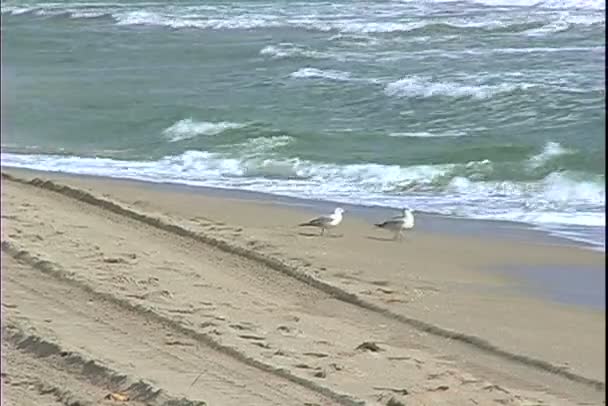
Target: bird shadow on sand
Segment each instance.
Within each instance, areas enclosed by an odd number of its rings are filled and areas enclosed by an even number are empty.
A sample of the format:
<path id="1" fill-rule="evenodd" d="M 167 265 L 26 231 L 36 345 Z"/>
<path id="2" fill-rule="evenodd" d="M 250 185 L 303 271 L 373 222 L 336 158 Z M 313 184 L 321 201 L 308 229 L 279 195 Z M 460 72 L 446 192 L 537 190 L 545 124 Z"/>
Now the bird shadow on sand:
<path id="1" fill-rule="evenodd" d="M 399 240 L 392 237 L 383 237 L 369 236 L 364 237 L 371 240 L 372 240 L 384 242 L 404 242 L 408 241 L 406 238 Z"/>
<path id="2" fill-rule="evenodd" d="M 341 238 L 344 236 L 342 235 L 337 235 L 329 234 L 321 235 L 318 233 L 299 232 L 298 235 L 306 237 L 310 237 L 327 238 Z"/>

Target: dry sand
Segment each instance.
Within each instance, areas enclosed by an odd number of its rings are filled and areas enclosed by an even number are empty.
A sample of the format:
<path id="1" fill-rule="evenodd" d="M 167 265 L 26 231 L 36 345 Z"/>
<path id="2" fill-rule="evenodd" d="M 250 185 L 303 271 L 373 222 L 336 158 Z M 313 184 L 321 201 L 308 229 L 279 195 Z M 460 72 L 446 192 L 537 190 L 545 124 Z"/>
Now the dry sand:
<path id="1" fill-rule="evenodd" d="M 408 405 L 571 404 L 605 404 L 605 312 L 556 304 L 518 293 L 514 281 L 493 270 L 506 266 L 558 265 L 601 266 L 604 254 L 577 248 L 534 243 L 416 233 L 405 243 L 394 243 L 362 221 L 348 217 L 333 237 L 319 238 L 293 226 L 317 213 L 257 200 L 247 201 L 152 186 L 135 182 L 7 170 L 13 177 L 2 180 L 3 390 L 8 404 L 69 404 L 75 400 L 100 404 L 109 392 L 124 392 L 131 397 L 130 404 L 196 404 L 223 405 L 386 404 L 392 399 Z M 376 342 L 378 350 L 356 349 L 363 342 Z"/>

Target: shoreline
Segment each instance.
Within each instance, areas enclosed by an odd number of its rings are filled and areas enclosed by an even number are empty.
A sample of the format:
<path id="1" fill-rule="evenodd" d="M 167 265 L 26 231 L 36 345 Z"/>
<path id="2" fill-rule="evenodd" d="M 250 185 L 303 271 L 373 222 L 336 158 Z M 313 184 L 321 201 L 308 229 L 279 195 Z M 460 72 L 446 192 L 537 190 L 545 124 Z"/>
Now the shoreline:
<path id="1" fill-rule="evenodd" d="M 155 182 L 136 179 L 118 178 L 95 175 L 88 175 L 3 167 L 3 171 L 9 170 L 24 173 L 30 176 L 53 176 L 70 180 L 89 179 L 104 182 L 118 182 L 126 186 L 137 185 L 142 188 L 170 193 L 185 193 L 216 198 L 275 205 L 308 212 L 320 214 L 332 212 L 337 204 L 347 209 L 347 219 L 352 216 L 369 224 L 371 233 L 374 223 L 396 214 L 397 209 L 375 206 L 354 205 L 328 201 L 292 197 L 252 191 L 201 186 L 194 186 L 168 182 Z M 509 264 L 485 270 L 491 273 L 501 274 L 514 280 L 518 292 L 557 304 L 579 306 L 593 310 L 605 311 L 605 289 L 600 289 L 606 285 L 599 280 L 605 280 L 604 266 L 582 266 L 588 272 L 579 272 L 579 267 L 575 265 L 561 267 L 560 278 L 558 283 L 544 265 L 513 266 Z M 552 235 L 545 231 L 536 229 L 525 223 L 509 221 L 472 219 L 416 212 L 416 231 L 436 235 L 449 235 L 453 237 L 482 238 L 546 245 L 547 246 L 581 248 L 587 251 L 603 254 L 597 247 L 562 237 Z M 590 300 L 583 294 L 570 293 L 569 288 L 575 285 L 595 288 L 593 292 L 595 298 Z M 581 275 L 585 275 L 586 279 L 580 280 Z"/>
<path id="2" fill-rule="evenodd" d="M 533 267 L 566 267 L 574 278 L 582 276 L 576 269 L 599 268 L 604 259 L 602 255 L 581 248 L 543 243 L 436 233 L 431 229 L 414 233 L 409 241 L 399 244 L 388 240 L 386 234 L 370 229 L 369 222 L 355 216 L 349 217 L 332 238 L 322 238 L 294 227 L 298 222 L 321 211 L 320 207 L 279 204 L 275 201 L 192 193 L 183 189 L 112 179 L 9 170 L 3 172 L 21 178 L 24 182 L 4 178 L 3 203 L 12 207 L 6 235 L 20 246 L 25 243 L 34 255 L 40 250 L 67 270 L 74 269 L 103 284 L 118 277 L 129 279 L 132 272 L 149 272 L 145 257 L 150 255 L 169 256 L 177 268 L 167 274 L 166 265 L 158 264 L 165 281 L 182 285 L 175 298 L 187 293 L 199 297 L 205 284 L 195 288 L 177 254 L 171 254 L 173 237 L 165 237 L 160 246 L 155 231 L 146 232 L 146 242 L 122 238 L 102 243 L 116 246 L 112 249 L 126 256 L 137 244 L 143 252 L 137 254 L 139 265 L 129 265 L 123 277 L 114 273 L 127 265 L 111 269 L 102 262 L 87 265 L 90 250 L 81 248 L 101 233 L 115 232 L 106 222 L 111 221 L 125 234 L 140 235 L 145 227 L 136 222 L 114 219 L 103 204 L 88 201 L 87 193 L 163 222 L 202 236 L 203 241 L 227 241 L 244 249 L 288 267 L 300 275 L 296 279 L 302 281 L 312 278 L 318 282 L 305 282 L 310 290 L 317 283 L 335 287 L 354 303 L 369 303 L 356 311 L 349 310 L 342 316 L 334 315 L 335 299 L 317 301 L 301 298 L 316 313 L 332 325 L 347 316 L 363 322 L 366 309 L 393 315 L 384 321 L 374 320 L 362 339 L 375 339 L 394 346 L 423 346 L 446 356 L 457 366 L 506 384 L 531 388 L 539 385 L 576 396 L 595 396 L 574 382 L 594 382 L 604 391 L 605 311 L 576 305 L 555 303 L 519 290 L 520 278 L 492 271 L 508 265 L 529 269 Z M 212 283 L 225 272 L 246 272 L 250 265 L 241 265 L 231 270 L 230 261 L 217 263 L 219 274 L 208 281 Z M 404 320 L 423 329 L 405 335 L 388 320 Z M 257 280 L 263 287 L 276 282 L 266 270 L 243 286 Z M 245 286 L 243 295 L 229 296 L 236 306 L 251 293 Z M 195 257 L 190 257 L 194 273 L 202 272 Z M 556 383 L 567 376 L 578 377 L 569 383 Z M 244 314 L 237 312 L 233 315 L 243 321 Z M 461 338 L 446 340 L 446 334 Z M 222 307 L 224 313 L 231 312 L 230 307 Z M 280 283 L 273 296 L 282 290 Z M 188 255 L 198 255 L 188 248 Z M 269 320 L 277 321 L 275 314 Z"/>
<path id="3" fill-rule="evenodd" d="M 2 170 L 10 170 L 63 176 L 113 180 L 165 188 L 169 190 L 180 190 L 192 193 L 200 193 L 223 197 L 259 201 L 270 201 L 277 204 L 331 212 L 333 208 L 339 205 L 348 209 L 349 213 L 364 219 L 372 224 L 388 216 L 392 216 L 400 208 L 377 205 L 354 204 L 331 200 L 304 198 L 261 191 L 190 184 L 177 182 L 154 180 L 146 180 L 135 177 L 115 177 L 106 175 L 86 174 L 60 171 L 34 169 L 2 165 Z M 426 220 L 416 228 L 422 226 L 425 231 L 475 236 L 479 233 L 487 233 L 493 238 L 502 238 L 522 240 L 539 241 L 550 244 L 579 247 L 605 254 L 605 243 L 593 242 L 574 236 L 567 236 L 545 229 L 537 225 L 520 221 L 497 219 L 470 218 L 416 210 L 416 217 Z"/>

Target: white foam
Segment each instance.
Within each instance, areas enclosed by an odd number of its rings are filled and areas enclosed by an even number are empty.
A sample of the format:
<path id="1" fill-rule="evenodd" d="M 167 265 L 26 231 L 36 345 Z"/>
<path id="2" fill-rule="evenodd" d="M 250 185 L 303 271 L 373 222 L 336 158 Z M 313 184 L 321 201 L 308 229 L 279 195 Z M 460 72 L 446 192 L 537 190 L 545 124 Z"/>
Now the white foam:
<path id="1" fill-rule="evenodd" d="M 449 130 L 442 132 L 429 132 L 425 131 L 413 132 L 395 132 L 389 133 L 389 137 L 393 137 L 430 138 L 455 137 L 464 136 L 468 135 L 464 132 L 456 130 Z"/>
<path id="2" fill-rule="evenodd" d="M 582 212 L 570 213 L 553 211 L 551 212 L 513 213 L 501 216 L 504 219 L 513 220 L 535 224 L 558 225 L 568 225 L 589 226 L 598 227 L 605 226 L 605 215 L 601 215 L 601 213 L 586 213 Z"/>
<path id="3" fill-rule="evenodd" d="M 409 32 L 424 27 L 429 23 L 421 22 L 406 23 L 386 22 L 359 22 L 341 21 L 333 24 L 319 23 L 313 25 L 313 27 L 323 31 L 336 30 L 343 33 L 357 33 L 362 34 L 379 33 Z"/>
<path id="4" fill-rule="evenodd" d="M 601 0 L 471 0 L 462 9 L 477 8 L 476 3 L 492 7 L 489 11 L 493 15 L 481 16 L 475 13 L 464 18 L 459 15 L 451 16 L 447 15 L 429 20 L 418 18 L 437 10 L 440 3 L 450 2 L 453 0 L 442 0 L 428 1 L 416 1 L 364 2 L 297 2 L 285 7 L 275 3 L 245 2 L 226 4 L 214 2 L 202 4 L 190 3 L 177 6 L 156 2 L 70 2 L 66 3 L 50 2 L 35 3 L 36 7 L 46 10 L 77 9 L 84 12 L 95 11 L 101 7 L 109 9 L 118 23 L 122 25 L 143 24 L 167 26 L 175 28 L 192 27 L 219 29 L 244 29 L 262 27 L 293 27 L 324 31 L 335 31 L 345 33 L 381 33 L 410 31 L 430 24 L 445 23 L 457 26 L 487 26 L 497 22 L 502 24 L 510 11 L 522 13 L 554 11 L 559 10 L 590 13 L 605 10 L 605 2 Z M 3 13 L 32 6 L 32 3 L 8 0 L 1 3 Z"/>
<path id="5" fill-rule="evenodd" d="M 262 137 L 258 137 L 250 139 L 240 144 L 240 153 L 245 157 L 255 156 L 267 153 L 278 148 L 286 146 L 293 142 L 293 138 L 286 135 L 280 135 L 282 136 Z"/>
<path id="6" fill-rule="evenodd" d="M 539 181 L 521 182 L 503 181 L 484 181 L 493 170 L 493 163 L 487 160 L 458 164 L 401 166 L 370 163 L 345 165 L 321 163 L 294 158 L 283 158 L 274 151 L 290 144 L 294 140 L 287 136 L 253 138 L 244 142 L 231 152 L 222 154 L 203 151 L 187 151 L 177 156 L 168 156 L 156 161 L 131 161 L 102 158 L 85 158 L 68 156 L 1 154 L 2 165 L 42 170 L 126 178 L 158 182 L 170 182 L 192 185 L 251 190 L 297 197 L 342 201 L 350 203 L 399 207 L 406 201 L 425 211 L 476 218 L 515 220 L 539 225 L 590 226 L 605 226 L 605 181 L 603 176 L 560 172 L 552 173 Z"/>
<path id="7" fill-rule="evenodd" d="M 289 76 L 293 78 L 306 79 L 312 78 L 317 79 L 326 79 L 336 81 L 347 81 L 351 80 L 351 74 L 348 72 L 339 71 L 335 70 L 323 70 L 315 68 L 305 67 L 307 68 L 302 68 L 297 71 L 291 73 Z"/>
<path id="8" fill-rule="evenodd" d="M 606 47 L 592 46 L 589 47 L 542 47 L 502 48 L 471 48 L 455 51 L 450 51 L 442 49 L 434 49 L 412 52 L 408 55 L 438 55 L 451 58 L 462 57 L 469 57 L 470 55 L 479 56 L 484 56 L 494 54 L 509 54 L 560 53 L 579 52 L 583 53 L 590 52 L 604 52 Z M 398 60 L 403 59 L 403 56 L 397 56 L 391 60 Z"/>
<path id="9" fill-rule="evenodd" d="M 415 1 L 400 1 L 368 3 L 343 3 L 338 7 L 331 3 L 295 3 L 285 8 L 272 3 L 242 3 L 229 5 L 215 4 L 177 6 L 154 2 L 134 3 L 91 2 L 57 3 L 37 3 L 35 11 L 42 15 L 70 14 L 72 18 L 93 18 L 110 14 L 118 25 L 144 25 L 166 27 L 177 29 L 188 28 L 223 30 L 232 29 L 241 30 L 280 27 L 349 34 L 375 34 L 408 32 L 437 24 L 460 28 L 502 28 L 515 24 L 520 24 L 521 18 L 513 18 L 511 11 L 519 13 L 517 5 L 527 12 L 526 21 L 540 16 L 540 22 L 553 17 L 547 13 L 567 12 L 561 22 L 550 22 L 534 35 L 544 35 L 543 32 L 554 32 L 576 23 L 576 18 L 588 25 L 591 21 L 604 21 L 605 17 L 598 12 L 606 8 L 603 0 L 477 0 L 469 2 L 495 7 L 486 15 L 472 14 L 464 16 L 458 15 L 446 15 L 432 19 L 422 18 L 433 12 L 435 2 Z M 2 12 L 17 15 L 34 10 L 30 5 L 15 1 L 8 5 L 2 4 Z M 534 13 L 528 12 L 529 7 L 534 7 Z"/>
<path id="10" fill-rule="evenodd" d="M 605 182 L 602 186 L 600 178 L 595 181 L 580 180 L 576 178 L 576 174 L 565 172 L 553 172 L 546 176 L 542 182 L 542 197 L 547 201 L 551 203 L 557 203 L 559 207 L 564 207 L 569 205 L 578 203 L 583 204 L 588 204 L 596 206 L 605 206 Z"/>
<path id="11" fill-rule="evenodd" d="M 385 88 L 385 92 L 388 96 L 401 97 L 423 97 L 425 98 L 439 96 L 460 98 L 465 97 L 469 97 L 479 99 L 489 98 L 500 93 L 510 92 L 519 89 L 526 89 L 533 85 L 525 83 L 504 83 L 496 85 L 472 85 L 453 82 L 447 82 L 435 81 L 429 78 L 414 76 L 409 76 L 402 79 L 389 83 Z"/>
<path id="12" fill-rule="evenodd" d="M 221 29 L 243 29 L 262 28 L 277 27 L 282 25 L 275 16 L 270 15 L 264 16 L 239 16 L 219 18 L 200 17 L 196 15 L 177 15 L 170 13 L 164 13 L 142 10 L 132 11 L 114 13 L 113 16 L 116 20 L 118 25 L 142 25 L 163 26 L 177 29 L 182 28 Z"/>
<path id="13" fill-rule="evenodd" d="M 227 122 L 199 122 L 189 118 L 178 121 L 164 130 L 163 134 L 168 138 L 170 142 L 176 142 L 192 138 L 203 135 L 217 135 L 227 130 L 243 128 L 245 125 L 243 124 Z"/>
<path id="14" fill-rule="evenodd" d="M 550 8 L 573 9 L 596 10 L 605 10 L 605 0 L 545 0 L 539 3 L 543 7 Z"/>
<path id="15" fill-rule="evenodd" d="M 302 57 L 314 59 L 322 59 L 331 57 L 332 56 L 321 52 L 304 48 L 291 43 L 282 43 L 275 45 L 270 45 L 263 48 L 260 52 L 261 55 L 268 56 L 274 59 L 281 59 L 295 57 Z"/>
<path id="16" fill-rule="evenodd" d="M 71 18 L 85 18 L 83 19 L 92 18 L 97 18 L 102 17 L 108 15 L 108 13 L 104 11 L 73 11 L 69 14 Z"/>
<path id="17" fill-rule="evenodd" d="M 468 177 L 456 176 L 448 183 L 447 190 L 449 191 L 481 198 L 507 198 L 513 201 L 526 201 L 525 205 L 528 209 L 549 210 L 563 209 L 570 205 L 587 205 L 598 207 L 605 205 L 605 184 L 603 184 L 603 176 L 598 175 L 592 180 L 581 180 L 584 176 L 571 172 L 552 172 L 540 181 L 519 182 L 507 181 L 473 181 Z M 483 169 L 479 167 L 475 170 Z"/>
<path id="18" fill-rule="evenodd" d="M 523 33 L 529 36 L 543 36 L 566 31 L 575 26 L 590 26 L 596 24 L 605 23 L 605 16 L 596 14 L 582 14 L 578 13 L 574 14 L 571 12 L 567 11 L 565 12 L 560 12 L 557 17 L 552 19 L 547 23 L 541 27 L 528 30 Z"/>
<path id="19" fill-rule="evenodd" d="M 369 45 L 375 45 L 378 43 L 378 39 L 373 36 L 369 35 L 363 35 L 355 33 L 339 33 L 329 37 L 328 41 L 342 42 L 366 46 Z"/>
<path id="20" fill-rule="evenodd" d="M 539 7 L 553 9 L 572 9 L 595 10 L 605 10 L 605 0 L 525 0 L 474 0 L 475 3 L 483 4 L 487 6 L 499 6 L 522 7 Z"/>
<path id="21" fill-rule="evenodd" d="M 142 10 L 112 13 L 118 25 L 143 25 L 162 26 L 174 28 L 225 29 L 242 29 L 287 27 L 326 32 L 338 32 L 344 34 L 375 34 L 408 32 L 420 29 L 437 23 L 429 21 L 419 21 L 403 23 L 380 21 L 354 21 L 350 18 L 341 18 L 337 15 L 332 19 L 317 17 L 285 17 L 273 14 L 247 14 L 235 16 L 213 16 L 183 15 L 167 13 L 161 13 Z M 444 25 L 460 28 L 475 28 L 484 27 L 488 28 L 503 27 L 508 23 L 498 23 L 494 21 L 487 21 L 473 22 L 466 20 L 461 22 L 447 23 Z"/>
<path id="22" fill-rule="evenodd" d="M 529 165 L 534 168 L 539 167 L 543 165 L 552 159 L 561 156 L 570 154 L 575 151 L 562 147 L 559 143 L 555 142 L 547 142 L 540 153 L 531 157 L 529 160 Z"/>
<path id="23" fill-rule="evenodd" d="M 151 167 L 162 176 L 167 176 L 174 181 L 184 179 L 187 184 L 192 181 L 201 182 L 206 177 L 214 179 L 219 179 L 226 177 L 243 176 L 245 173 L 241 165 L 241 160 L 234 158 L 229 158 L 205 151 L 190 150 L 176 156 L 170 156 L 162 158 L 158 163 L 153 161 L 145 164 Z M 177 180 L 175 174 L 179 174 Z"/>
<path id="24" fill-rule="evenodd" d="M 36 10 L 36 8 L 32 7 L 3 7 L 2 12 L 3 13 L 5 13 L 10 14 L 15 16 L 25 14 L 32 12 Z"/>

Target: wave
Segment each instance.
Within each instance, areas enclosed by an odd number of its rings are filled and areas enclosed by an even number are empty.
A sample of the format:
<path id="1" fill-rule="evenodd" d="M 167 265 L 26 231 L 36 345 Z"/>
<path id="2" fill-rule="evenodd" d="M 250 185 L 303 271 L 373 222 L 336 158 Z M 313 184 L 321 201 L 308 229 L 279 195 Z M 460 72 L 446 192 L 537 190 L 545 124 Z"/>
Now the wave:
<path id="1" fill-rule="evenodd" d="M 421 138 L 431 138 L 454 137 L 464 136 L 468 135 L 464 132 L 456 130 L 448 130 L 450 131 L 438 132 L 429 132 L 425 131 L 415 132 L 394 132 L 387 134 L 391 137 Z"/>
<path id="2" fill-rule="evenodd" d="M 592 53 L 594 52 L 601 53 L 605 52 L 605 47 L 595 46 L 590 46 L 586 47 L 547 47 L 495 48 L 470 48 L 456 51 L 443 49 L 431 49 L 427 50 L 410 52 L 408 55 L 423 56 L 427 55 L 438 56 L 444 56 L 449 58 L 477 56 L 485 56 L 495 54 L 529 54 L 560 53 Z M 390 58 L 384 58 L 387 60 L 398 60 L 403 59 L 403 55 Z"/>
<path id="3" fill-rule="evenodd" d="M 144 11 L 132 11 L 120 13 L 115 13 L 111 16 L 117 21 L 117 25 L 143 25 L 162 26 L 176 29 L 185 28 L 214 29 L 218 30 L 229 29 L 238 29 L 242 30 L 258 28 L 265 28 L 280 27 L 284 25 L 272 15 L 258 15 L 226 17 L 211 18 L 205 17 L 201 18 L 197 15 L 173 15 L 166 13 L 160 13 L 142 10 Z"/>
<path id="4" fill-rule="evenodd" d="M 300 16 L 284 17 L 273 14 L 247 14 L 227 17 L 223 16 L 201 18 L 199 15 L 174 15 L 145 11 L 132 11 L 112 14 L 118 25 L 141 25 L 162 26 L 176 29 L 185 28 L 213 29 L 217 30 L 224 29 L 234 29 L 243 30 L 259 28 L 296 28 L 313 31 L 324 32 L 337 32 L 347 34 L 382 34 L 410 32 L 420 30 L 433 30 L 437 28 L 455 29 L 476 28 L 487 25 L 496 26 L 494 22 L 481 23 L 476 25 L 465 23 L 461 24 L 439 23 L 420 21 L 403 23 L 399 22 L 373 21 L 353 21 L 350 17 L 341 19 L 338 15 L 332 20 L 325 18 L 306 16 Z"/>
<path id="5" fill-rule="evenodd" d="M 274 59 L 279 59 L 297 57 L 316 59 L 322 59 L 331 58 L 332 56 L 318 51 L 312 50 L 289 43 L 281 43 L 277 45 L 270 45 L 265 47 L 260 51 L 260 55 L 268 56 Z M 333 59 L 339 59 L 339 57 L 333 54 Z"/>
<path id="6" fill-rule="evenodd" d="M 434 81 L 430 78 L 415 76 L 409 76 L 402 79 L 387 84 L 384 90 L 386 95 L 396 97 L 421 97 L 425 98 L 438 96 L 459 98 L 468 97 L 479 99 L 484 99 L 489 98 L 497 94 L 512 92 L 519 89 L 524 90 L 535 85 L 526 83 L 503 83 L 496 85 L 470 85 L 453 82 L 446 82 Z"/>
<path id="7" fill-rule="evenodd" d="M 105 17 L 112 18 L 117 25 L 126 26 L 148 25 L 178 29 L 188 28 L 222 30 L 245 30 L 259 28 L 294 28 L 315 31 L 348 34 L 381 34 L 416 32 L 420 31 L 432 33 L 468 30 L 519 32 L 529 30 L 529 34 L 535 35 L 533 30 L 539 30 L 537 34 L 560 31 L 576 25 L 589 25 L 605 22 L 605 16 L 597 11 L 606 9 L 601 0 L 549 0 L 545 1 L 521 0 L 515 3 L 504 0 L 479 0 L 478 3 L 497 8 L 496 13 L 483 15 L 476 14 L 451 16 L 447 13 L 441 17 L 427 18 L 431 9 L 426 3 L 417 7 L 403 2 L 394 2 L 389 6 L 381 3 L 363 6 L 350 3 L 344 4 L 338 12 L 332 4 L 303 3 L 286 10 L 269 3 L 254 7 L 246 4 L 240 4 L 233 7 L 205 5 L 166 6 L 158 3 L 143 3 L 129 4 L 98 2 L 74 3 L 40 3 L 24 4 L 16 1 L 2 2 L 2 13 L 14 16 L 26 15 L 59 16 L 81 19 Z M 526 16 L 516 7 L 508 7 L 505 12 L 505 6 L 534 7 L 534 15 L 525 9 Z"/>
<path id="8" fill-rule="evenodd" d="M 2 7 L 2 14 L 8 14 L 14 16 L 25 16 L 30 15 L 52 17 L 64 16 L 69 18 L 78 19 L 91 19 L 105 17 L 112 17 L 113 9 L 102 7 L 104 5 L 96 5 L 92 4 L 74 8 L 74 4 L 66 4 L 68 5 L 52 4 L 44 4 L 36 6 L 12 7 Z"/>
<path id="9" fill-rule="evenodd" d="M 240 14 L 248 14 L 252 12 L 280 15 L 286 18 L 294 18 L 299 17 L 302 23 L 315 17 L 324 16 L 325 12 L 333 11 L 334 15 L 344 17 L 367 14 L 379 18 L 392 18 L 406 15 L 405 11 L 412 11 L 411 2 L 397 1 L 386 4 L 382 2 L 375 4 L 364 3 L 360 5 L 352 2 L 344 2 L 340 8 L 336 8 L 335 3 L 296 3 L 288 9 L 277 9 L 272 3 L 254 4 L 252 8 L 245 3 L 236 4 L 234 8 L 228 7 L 222 4 L 186 4 L 179 7 L 171 6 L 167 7 L 157 1 L 139 1 L 134 4 L 122 2 L 103 1 L 69 2 L 44 2 L 13 0 L 2 1 L 2 13 L 8 13 L 25 9 L 44 9 L 48 10 L 69 9 L 105 9 L 114 11 L 137 8 L 142 9 L 161 10 L 169 12 L 182 11 L 194 16 L 214 14 L 219 15 L 229 15 L 232 10 Z M 605 11 L 605 1 L 601 0 L 464 0 L 472 5 L 479 4 L 502 11 L 510 9 L 570 10 Z M 416 10 L 435 9 L 448 6 L 455 0 L 436 0 L 431 2 L 422 1 L 412 4 Z"/>
<path id="10" fill-rule="evenodd" d="M 605 226 L 605 179 L 603 175 L 566 171 L 552 172 L 540 179 L 531 181 L 484 180 L 493 170 L 493 163 L 487 160 L 458 164 L 400 166 L 369 163 L 344 165 L 315 162 L 294 158 L 284 158 L 275 153 L 277 149 L 290 144 L 293 140 L 288 136 L 249 139 L 237 148 L 238 155 L 191 150 L 178 155 L 164 157 L 155 161 L 132 161 L 102 158 L 49 155 L 27 155 L 2 153 L 2 165 L 42 170 L 137 179 L 156 182 L 169 182 L 193 185 L 252 190 L 298 197 L 343 201 L 351 203 L 390 206 L 400 206 L 407 200 L 421 210 L 451 215 L 479 218 L 514 219 L 536 224 L 559 224 L 589 226 Z"/>
<path id="11" fill-rule="evenodd" d="M 471 48 L 456 50 L 438 48 L 413 51 L 406 53 L 395 51 L 370 52 L 364 48 L 356 51 L 345 49 L 340 49 L 332 51 L 322 51 L 289 43 L 282 43 L 275 45 L 267 45 L 259 51 L 260 55 L 276 60 L 291 59 L 331 60 L 341 62 L 367 62 L 372 61 L 382 63 L 386 62 L 395 63 L 428 57 L 452 59 L 465 59 L 474 56 L 491 57 L 492 55 L 543 54 L 560 53 L 564 54 L 577 53 L 589 55 L 593 53 L 605 53 L 605 47 L 596 46 L 574 47 L 547 47 L 497 48 Z M 530 75 L 534 76 L 532 71 Z"/>
<path id="12" fill-rule="evenodd" d="M 605 205 L 605 186 L 601 175 L 592 176 L 587 174 L 583 175 L 573 172 L 563 171 L 561 172 L 552 172 L 539 181 L 518 182 L 510 181 L 474 181 L 462 176 L 456 176 L 446 185 L 446 190 L 456 193 L 464 197 L 473 197 L 477 199 L 488 199 L 501 198 L 510 199 L 512 203 L 524 202 L 522 209 L 530 212 L 537 211 L 552 211 L 569 212 L 568 207 L 579 205 L 594 206 L 598 208 Z M 578 179 L 585 176 L 586 180 Z"/>
<path id="13" fill-rule="evenodd" d="M 537 168 L 544 165 L 551 160 L 561 156 L 568 155 L 574 153 L 574 151 L 567 149 L 563 147 L 559 143 L 555 142 L 547 142 L 544 147 L 542 151 L 538 154 L 533 156 L 529 159 L 528 164 L 533 168 Z"/>
<path id="14" fill-rule="evenodd" d="M 4 7 L 3 5 L 2 10 L 2 14 L 9 14 L 15 16 L 31 13 L 35 11 L 37 9 L 34 7 Z"/>
<path id="15" fill-rule="evenodd" d="M 189 118 L 178 121 L 164 130 L 163 134 L 168 138 L 170 142 L 176 142 L 189 139 L 203 135 L 217 135 L 227 130 L 243 128 L 245 124 L 226 122 L 199 122 Z"/>
<path id="16" fill-rule="evenodd" d="M 285 135 L 278 135 L 280 136 L 262 137 L 258 137 L 249 139 L 239 144 L 237 144 L 239 152 L 243 157 L 249 157 L 267 154 L 271 153 L 277 149 L 277 148 L 284 147 L 292 143 L 294 140 L 291 136 Z"/>
<path id="17" fill-rule="evenodd" d="M 70 13 L 71 18 L 75 18 L 76 19 L 80 18 L 87 19 L 94 19 L 108 17 L 109 13 L 102 11 L 75 11 Z"/>
<path id="18" fill-rule="evenodd" d="M 531 7 L 551 9 L 566 9 L 589 10 L 605 10 L 605 0 L 474 0 L 475 3 L 482 4 L 486 6 L 497 6 L 520 7 Z"/>
<path id="19" fill-rule="evenodd" d="M 258 14 L 227 17 L 222 16 L 202 18 L 198 15 L 174 15 L 145 11 L 132 11 L 111 14 L 118 25 L 141 25 L 162 26 L 176 29 L 189 28 L 224 30 L 228 29 L 241 30 L 260 28 L 295 28 L 323 32 L 336 32 L 346 34 L 379 34 L 423 32 L 433 33 L 440 32 L 452 32 L 457 33 L 463 30 L 505 31 L 531 33 L 537 28 L 539 32 L 558 32 L 579 25 L 587 26 L 604 21 L 603 17 L 597 16 L 578 17 L 562 16 L 555 20 L 546 21 L 548 17 L 522 24 L 518 19 L 502 21 L 488 20 L 472 21 L 468 19 L 439 22 L 435 21 L 419 21 L 404 23 L 377 21 L 354 21 L 337 17 L 334 21 L 318 18 L 282 18 L 273 14 L 264 15 Z M 71 13 L 72 18 L 77 18 L 76 13 Z"/>
<path id="20" fill-rule="evenodd" d="M 307 68 L 302 68 L 297 71 L 291 73 L 289 77 L 295 78 L 306 79 L 310 78 L 319 79 L 326 79 L 336 81 L 351 81 L 351 74 L 348 72 L 339 71 L 335 70 L 323 70 L 315 68 L 305 67 Z"/>
<path id="21" fill-rule="evenodd" d="M 545 36 L 551 34 L 563 32 L 567 31 L 577 26 L 581 26 L 586 27 L 600 25 L 605 26 L 605 16 L 601 15 L 573 15 L 570 13 L 561 14 L 557 19 L 554 19 L 540 27 L 527 30 L 522 33 L 531 36 Z"/>

